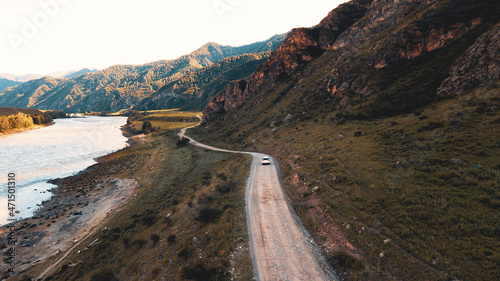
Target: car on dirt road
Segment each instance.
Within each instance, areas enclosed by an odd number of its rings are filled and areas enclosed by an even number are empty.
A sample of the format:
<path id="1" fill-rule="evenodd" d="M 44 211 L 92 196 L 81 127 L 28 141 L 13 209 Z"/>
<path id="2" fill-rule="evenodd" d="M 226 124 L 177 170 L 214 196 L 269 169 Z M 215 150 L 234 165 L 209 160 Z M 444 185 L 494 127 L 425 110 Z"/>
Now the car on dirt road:
<path id="1" fill-rule="evenodd" d="M 271 158 L 267 156 L 264 157 L 263 156 L 261 161 L 262 165 L 270 165 L 271 163 Z"/>

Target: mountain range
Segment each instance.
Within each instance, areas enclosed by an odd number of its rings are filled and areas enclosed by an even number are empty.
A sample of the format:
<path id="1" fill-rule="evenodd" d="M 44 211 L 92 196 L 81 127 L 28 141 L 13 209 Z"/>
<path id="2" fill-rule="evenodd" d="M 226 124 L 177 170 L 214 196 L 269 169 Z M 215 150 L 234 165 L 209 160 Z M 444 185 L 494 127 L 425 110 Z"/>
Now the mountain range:
<path id="1" fill-rule="evenodd" d="M 29 81 L 29 80 L 38 79 L 42 77 L 42 75 L 38 74 L 33 74 L 17 75 L 9 73 L 2 73 L 1 75 L 0 73 L 0 78 L 6 79 L 12 81 L 18 82 L 21 83 Z"/>
<path id="2" fill-rule="evenodd" d="M 4 90 L 6 88 L 16 86 L 21 84 L 21 82 L 18 82 L 3 78 L 0 78 L 0 91 Z"/>
<path id="3" fill-rule="evenodd" d="M 158 61 L 142 65 L 117 65 L 96 72 L 88 71 L 72 74 L 66 78 L 44 77 L 26 82 L 14 88 L 8 88 L 0 93 L 0 105 L 14 107 L 34 107 L 40 109 L 58 109 L 70 112 L 105 111 L 116 111 L 133 107 L 141 100 L 149 97 L 160 90 L 155 99 L 165 91 L 162 87 L 180 79 L 187 74 L 213 65 L 227 58 L 235 57 L 234 60 L 229 60 L 219 65 L 226 71 L 233 69 L 232 62 L 235 68 L 255 67 L 251 70 L 243 71 L 239 75 L 231 78 L 242 78 L 252 72 L 257 64 L 248 63 L 252 60 L 261 62 L 266 53 L 275 49 L 286 35 L 277 35 L 265 41 L 239 47 L 225 46 L 215 43 L 208 43 L 194 51 L 177 59 Z M 246 54 L 260 54 L 255 56 L 238 57 Z M 141 104 L 148 104 L 147 100 Z M 204 81 L 205 85 L 210 81 Z M 207 97 L 203 98 L 208 101 Z"/>

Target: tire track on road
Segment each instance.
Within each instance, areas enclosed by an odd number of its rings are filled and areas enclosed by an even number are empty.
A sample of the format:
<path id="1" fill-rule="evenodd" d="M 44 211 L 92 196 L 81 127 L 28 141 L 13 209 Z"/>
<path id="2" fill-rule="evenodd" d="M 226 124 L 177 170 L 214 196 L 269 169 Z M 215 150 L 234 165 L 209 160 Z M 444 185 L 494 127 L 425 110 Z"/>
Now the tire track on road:
<path id="1" fill-rule="evenodd" d="M 321 256 L 312 239 L 298 219 L 286 198 L 283 188 L 280 182 L 277 163 L 273 158 L 270 165 L 261 165 L 260 160 L 266 154 L 227 150 L 213 147 L 200 143 L 185 135 L 186 130 L 195 126 L 183 128 L 178 135 L 189 139 L 191 144 L 207 149 L 222 152 L 247 154 L 253 157 L 251 169 L 245 192 L 247 222 L 250 240 L 250 249 L 257 280 L 340 280 Z"/>

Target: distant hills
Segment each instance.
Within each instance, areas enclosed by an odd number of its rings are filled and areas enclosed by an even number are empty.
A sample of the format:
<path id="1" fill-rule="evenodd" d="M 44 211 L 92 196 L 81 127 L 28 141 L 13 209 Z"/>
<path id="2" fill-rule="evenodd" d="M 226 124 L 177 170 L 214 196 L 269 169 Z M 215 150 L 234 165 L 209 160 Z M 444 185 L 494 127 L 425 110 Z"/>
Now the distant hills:
<path id="1" fill-rule="evenodd" d="M 2 78 L 17 82 L 26 82 L 30 80 L 37 79 L 41 78 L 43 76 L 39 74 L 33 74 L 17 75 L 9 73 L 2 73 L 4 74 L 0 74 L 0 78 Z"/>
<path id="2" fill-rule="evenodd" d="M 239 47 L 225 46 L 215 43 L 208 43 L 188 54 L 173 60 L 163 60 L 141 65 L 116 65 L 100 71 L 83 70 L 78 73 L 73 73 L 63 78 L 44 77 L 26 82 L 14 88 L 6 89 L 0 93 L 0 106 L 21 107 L 35 107 L 41 109 L 58 109 L 70 112 L 105 111 L 116 111 L 132 107 L 159 90 L 166 85 L 180 79 L 187 74 L 213 65 L 227 58 L 240 56 L 248 54 L 258 54 L 272 51 L 281 43 L 286 35 L 277 35 L 267 40 Z M 261 61 L 265 55 L 258 55 L 254 57 L 246 57 L 248 63 L 248 59 Z M 225 72 L 233 68 L 226 63 L 221 65 Z M 240 72 L 239 79 L 244 74 L 249 75 L 254 69 Z M 242 60 L 235 58 L 233 62 L 237 68 Z M 250 64 L 245 64 L 256 68 L 257 64 Z M 148 100 L 141 105 L 150 104 Z M 214 75 L 214 80 L 221 75 Z M 210 81 L 203 81 L 204 86 Z M 166 89 L 157 94 L 164 93 Z"/>
<path id="3" fill-rule="evenodd" d="M 203 110 L 210 98 L 222 90 L 230 81 L 243 78 L 253 73 L 257 66 L 266 61 L 269 56 L 270 52 L 263 52 L 255 54 L 246 54 L 239 56 L 230 57 L 209 66 L 193 72 L 188 73 L 179 79 L 165 85 L 149 97 L 143 99 L 134 106 L 134 109 L 141 110 L 148 110 L 170 108 L 180 108 L 183 110 Z"/>
<path id="4" fill-rule="evenodd" d="M 46 76 L 56 78 L 72 78 L 77 76 L 80 75 L 88 73 L 93 73 L 98 71 L 98 69 L 96 69 L 82 68 L 84 69 L 72 70 L 58 72 L 50 73 L 44 76 Z"/>
<path id="5" fill-rule="evenodd" d="M 3 78 L 0 78 L 0 91 L 2 91 L 6 88 L 19 85 L 22 83 Z"/>
<path id="6" fill-rule="evenodd" d="M 35 74 L 17 75 L 9 73 L 0 74 L 0 92 L 9 87 L 16 86 L 28 81 L 42 78 L 44 76 L 39 74 Z M 52 73 L 45 76 L 56 78 L 72 78 L 84 74 L 89 73 L 93 73 L 98 71 L 97 69 L 93 69 L 83 68 L 85 69 L 65 71 Z"/>

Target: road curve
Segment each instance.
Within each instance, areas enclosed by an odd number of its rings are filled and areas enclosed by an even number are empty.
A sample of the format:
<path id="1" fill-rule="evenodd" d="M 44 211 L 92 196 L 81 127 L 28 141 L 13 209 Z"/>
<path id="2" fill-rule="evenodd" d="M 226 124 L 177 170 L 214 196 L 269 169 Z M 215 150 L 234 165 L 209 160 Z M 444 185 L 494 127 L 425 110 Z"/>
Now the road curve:
<path id="1" fill-rule="evenodd" d="M 245 195 L 246 199 L 246 211 L 248 228 L 250 239 L 250 248 L 257 280 L 339 280 L 328 267 L 321 258 L 309 235 L 298 221 L 287 200 L 279 179 L 277 163 L 273 158 L 270 165 L 261 165 L 261 158 L 268 155 L 257 153 L 233 151 L 217 148 L 202 144 L 185 135 L 186 130 L 193 127 L 181 129 L 179 136 L 189 138 L 191 144 L 211 150 L 223 152 L 249 154 L 253 156 L 251 171 L 247 183 Z"/>

